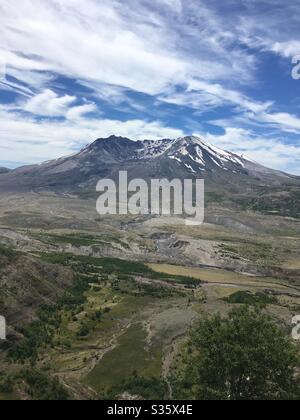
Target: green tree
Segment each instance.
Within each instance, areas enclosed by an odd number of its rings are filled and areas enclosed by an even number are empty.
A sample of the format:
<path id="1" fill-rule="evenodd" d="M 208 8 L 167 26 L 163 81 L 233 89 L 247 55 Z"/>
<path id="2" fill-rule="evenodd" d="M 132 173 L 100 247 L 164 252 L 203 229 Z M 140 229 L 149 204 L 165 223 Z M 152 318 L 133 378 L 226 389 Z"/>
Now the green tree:
<path id="1" fill-rule="evenodd" d="M 299 348 L 272 319 L 256 308 L 251 308 L 246 306 L 232 311 L 227 318 L 223 319 L 218 315 L 200 321 L 191 334 L 191 339 L 187 353 L 187 367 L 181 386 L 186 389 L 192 390 L 192 397 L 197 399 L 238 400 L 291 400 L 300 398 L 299 375 Z"/>

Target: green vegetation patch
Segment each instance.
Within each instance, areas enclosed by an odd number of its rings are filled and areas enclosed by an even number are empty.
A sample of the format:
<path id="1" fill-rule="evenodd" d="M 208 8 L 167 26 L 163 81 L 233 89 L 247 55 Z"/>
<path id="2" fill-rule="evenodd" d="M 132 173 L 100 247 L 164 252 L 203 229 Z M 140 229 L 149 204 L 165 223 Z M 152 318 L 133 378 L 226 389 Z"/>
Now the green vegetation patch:
<path id="1" fill-rule="evenodd" d="M 293 187 L 287 186 L 284 190 L 281 188 L 263 188 L 259 189 L 253 198 L 250 198 L 239 200 L 243 210 L 252 210 L 263 214 L 270 215 L 275 215 L 287 217 L 300 218 L 300 189 L 297 187 Z"/>
<path id="2" fill-rule="evenodd" d="M 92 270 L 92 268 L 101 269 L 102 274 L 131 275 L 140 275 L 150 279 L 163 280 L 167 282 L 186 285 L 188 287 L 198 287 L 201 283 L 201 281 L 196 279 L 184 276 L 172 275 L 163 273 L 159 273 L 154 271 L 146 265 L 140 262 L 124 260 L 115 258 L 101 258 L 82 256 L 74 256 L 71 254 L 63 254 L 39 253 L 40 257 L 46 262 L 73 266 L 76 271 L 86 273 Z"/>
<path id="3" fill-rule="evenodd" d="M 19 328 L 19 332 L 25 337 L 20 342 L 13 344 L 9 351 L 9 359 L 15 362 L 25 362 L 26 360 L 30 360 L 32 364 L 36 363 L 38 356 L 40 350 L 49 347 L 53 347 L 55 344 L 55 338 L 57 333 L 63 322 L 63 314 L 66 312 L 78 309 L 85 301 L 85 293 L 89 288 L 89 279 L 80 277 L 77 277 L 72 288 L 69 289 L 62 298 L 58 299 L 57 304 L 53 305 L 43 305 L 37 312 L 37 319 L 30 324 Z"/>
<path id="4" fill-rule="evenodd" d="M 22 396 L 27 395 L 27 398 L 33 400 L 69 400 L 69 394 L 65 388 L 56 377 L 53 377 L 46 373 L 34 368 L 22 368 L 21 370 L 9 375 L 1 376 L 0 374 L 0 400 L 19 400 L 21 391 Z"/>
<path id="5" fill-rule="evenodd" d="M 66 265 L 71 267 L 75 273 L 73 286 L 68 289 L 62 297 L 58 298 L 55 305 L 42 305 L 37 312 L 37 319 L 30 324 L 19 327 L 19 331 L 24 338 L 16 343 L 12 343 L 9 352 L 9 360 L 22 363 L 29 361 L 34 365 L 39 359 L 39 355 L 48 349 L 56 349 L 61 348 L 70 349 L 77 345 L 83 340 L 90 340 L 93 334 L 97 336 L 107 334 L 111 329 L 116 328 L 122 320 L 131 318 L 139 311 L 154 300 L 168 298 L 182 294 L 183 292 L 171 289 L 159 284 L 151 284 L 135 281 L 135 275 L 157 278 L 157 273 L 153 273 L 148 267 L 141 263 L 115 259 L 105 258 L 76 257 L 67 254 L 41 254 L 41 258 L 48 262 Z"/>
<path id="6" fill-rule="evenodd" d="M 49 401 L 53 400 L 58 401 L 64 401 L 69 399 L 68 393 L 64 387 L 60 384 L 59 379 L 51 377 L 46 374 L 39 371 L 35 369 L 28 369 L 20 372 L 19 378 L 26 383 L 26 391 L 31 398 L 31 399 L 36 400 Z"/>
<path id="7" fill-rule="evenodd" d="M 21 253 L 17 252 L 10 248 L 0 244 L 0 269 L 3 268 L 8 265 L 15 261 L 16 259 L 20 254 Z"/>
<path id="8" fill-rule="evenodd" d="M 143 397 L 160 398 L 162 393 L 161 385 L 157 386 L 160 381 L 162 370 L 162 351 L 160 347 L 147 346 L 146 340 L 147 334 L 145 330 L 141 324 L 137 324 L 130 327 L 120 338 L 117 347 L 105 355 L 104 357 L 86 378 L 85 382 L 92 387 L 98 392 L 104 396 L 112 398 L 123 392 L 132 392 L 137 393 Z M 147 388 L 147 384 L 151 384 L 151 388 Z"/>
<path id="9" fill-rule="evenodd" d="M 224 195 L 221 194 L 216 192 L 206 192 L 205 195 L 205 201 L 206 205 L 211 203 L 215 203 L 219 204 L 223 203 L 225 199 Z"/>
<path id="10" fill-rule="evenodd" d="M 228 244 L 224 243 L 219 246 L 219 254 L 224 258 L 236 259 L 237 260 L 244 259 L 252 262 L 260 266 L 271 266 L 280 264 L 283 260 L 283 256 L 287 250 L 282 249 L 281 245 L 274 244 L 276 243 L 271 244 L 264 242 L 245 241 L 237 244 Z"/>
<path id="11" fill-rule="evenodd" d="M 62 243 L 65 244 L 70 244 L 75 247 L 90 246 L 97 246 L 118 244 L 119 245 L 126 249 L 129 249 L 129 245 L 115 236 L 104 235 L 100 237 L 87 234 L 79 233 L 59 235 L 55 234 L 47 233 L 32 233 L 32 237 L 41 241 L 45 243 L 52 244 Z"/>
<path id="12" fill-rule="evenodd" d="M 274 296 L 264 293 L 261 292 L 253 293 L 246 291 L 239 291 L 224 299 L 226 301 L 231 304 L 239 304 L 256 305 L 260 305 L 265 306 L 269 304 L 278 304 L 278 299 Z"/>

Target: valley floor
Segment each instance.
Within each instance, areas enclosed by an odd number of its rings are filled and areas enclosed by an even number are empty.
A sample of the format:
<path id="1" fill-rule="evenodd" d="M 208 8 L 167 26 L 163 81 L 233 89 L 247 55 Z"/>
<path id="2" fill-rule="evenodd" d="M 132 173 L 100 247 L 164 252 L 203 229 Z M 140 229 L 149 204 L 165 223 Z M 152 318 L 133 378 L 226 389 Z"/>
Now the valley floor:
<path id="1" fill-rule="evenodd" d="M 149 219 L 98 219 L 91 206 L 72 198 L 62 200 L 52 196 L 50 210 L 46 205 L 47 197 L 39 196 L 32 205 L 27 197 L 10 197 L 0 200 L 0 274 L 0 313 L 7 317 L 9 326 L 9 346 L 3 346 L 0 355 L 0 399 L 46 399 L 63 393 L 60 387 L 73 399 L 125 398 L 164 399 L 173 397 L 173 367 L 178 362 L 189 331 L 195 320 L 212 313 L 227 314 L 231 308 L 247 303 L 260 305 L 290 332 L 292 316 L 300 313 L 300 225 L 299 220 L 233 212 L 223 209 L 221 221 L 217 216 L 201 227 L 189 228 L 165 218 Z M 32 384 L 37 382 L 43 383 L 44 394 Z M 215 208 L 211 215 L 222 211 Z"/>

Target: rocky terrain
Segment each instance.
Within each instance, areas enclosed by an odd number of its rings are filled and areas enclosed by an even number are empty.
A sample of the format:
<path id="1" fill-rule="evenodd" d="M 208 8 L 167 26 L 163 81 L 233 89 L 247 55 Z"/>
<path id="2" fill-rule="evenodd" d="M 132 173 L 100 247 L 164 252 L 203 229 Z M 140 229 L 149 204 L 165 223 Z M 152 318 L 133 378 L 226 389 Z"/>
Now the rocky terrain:
<path id="1" fill-rule="evenodd" d="M 226 313 L 233 307 L 248 300 L 263 304 L 269 313 L 289 331 L 291 318 L 300 311 L 300 257 L 299 178 L 263 167 L 245 158 L 218 149 L 195 137 L 171 140 L 136 142 L 116 137 L 98 140 L 73 156 L 0 174 L 0 314 L 7 317 L 10 338 L 0 352 L 0 374 L 15 377 L 15 385 L 1 391 L 0 380 L 0 398 L 32 399 L 41 395 L 24 378 L 24 367 L 34 366 L 36 376 L 47 372 L 47 378 L 56 378 L 72 399 L 112 398 L 132 395 L 147 398 L 170 398 L 172 394 L 171 372 L 187 333 L 195 320 L 206 313 Z M 119 170 L 128 170 L 130 177 L 181 178 L 204 177 L 206 181 L 206 213 L 204 225 L 189 227 L 172 217 L 128 216 L 99 216 L 96 211 L 95 185 L 102 176 L 116 178 Z M 47 387 L 56 390 L 56 385 L 47 381 Z M 135 373 L 131 367 L 135 363 Z"/>

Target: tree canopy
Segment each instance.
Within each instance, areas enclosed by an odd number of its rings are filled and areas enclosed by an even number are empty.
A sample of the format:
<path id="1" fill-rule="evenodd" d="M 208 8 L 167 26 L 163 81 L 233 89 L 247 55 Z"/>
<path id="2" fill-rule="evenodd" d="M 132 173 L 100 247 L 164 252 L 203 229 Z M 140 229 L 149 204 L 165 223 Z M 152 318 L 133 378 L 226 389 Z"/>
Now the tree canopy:
<path id="1" fill-rule="evenodd" d="M 193 394 L 193 398 L 198 399 L 237 400 L 291 400 L 300 398 L 299 373 L 299 348 L 291 339 L 273 320 L 258 309 L 245 306 L 234 310 L 225 319 L 218 315 L 199 321 L 191 334 L 186 363 L 184 378 L 181 384 L 184 388 Z"/>

